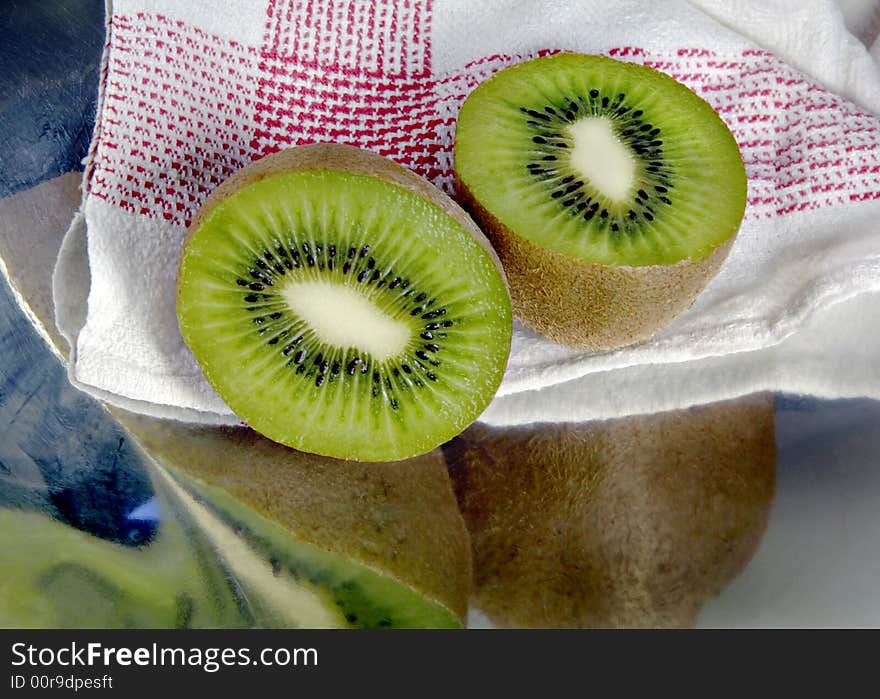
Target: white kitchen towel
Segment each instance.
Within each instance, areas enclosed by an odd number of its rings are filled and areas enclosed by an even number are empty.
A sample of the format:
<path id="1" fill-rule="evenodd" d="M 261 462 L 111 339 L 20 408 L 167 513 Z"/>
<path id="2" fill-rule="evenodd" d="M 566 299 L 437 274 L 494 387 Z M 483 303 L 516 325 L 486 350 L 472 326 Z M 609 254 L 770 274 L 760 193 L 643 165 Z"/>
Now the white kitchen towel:
<path id="1" fill-rule="evenodd" d="M 784 353 L 785 343 L 843 301 L 873 303 L 880 284 L 880 73 L 864 45 L 847 31 L 838 6 L 829 0 L 785 2 L 562 0 L 548 2 L 505 0 L 475 3 L 464 0 L 229 0 L 219 8 L 206 0 L 113 0 L 109 5 L 100 105 L 85 174 L 83 205 L 63 247 L 54 278 L 57 323 L 71 344 L 71 380 L 107 401 L 149 414 L 206 422 L 229 422 L 235 419 L 205 381 L 180 336 L 175 319 L 175 273 L 185 227 L 211 188 L 249 161 L 293 144 L 321 141 L 348 142 L 389 156 L 450 191 L 455 118 L 466 94 L 497 69 L 534 56 L 560 50 L 599 53 L 654 66 L 688 85 L 716 108 L 741 146 L 750 182 L 747 212 L 740 234 L 722 270 L 689 311 L 649 341 L 620 351 L 591 354 L 561 348 L 516 324 L 508 372 L 489 414 L 558 383 L 565 400 L 591 404 L 594 418 L 700 403 L 755 382 L 743 380 L 757 353 L 775 348 L 784 354 L 772 363 L 813 386 L 818 364 L 788 365 Z M 821 333 L 817 350 L 845 360 L 851 350 L 846 333 Z M 697 385 L 680 365 L 700 361 L 712 366 L 711 378 Z M 799 389 L 780 374 L 764 376 L 761 388 Z M 864 395 L 880 395 L 880 370 L 864 376 Z"/>

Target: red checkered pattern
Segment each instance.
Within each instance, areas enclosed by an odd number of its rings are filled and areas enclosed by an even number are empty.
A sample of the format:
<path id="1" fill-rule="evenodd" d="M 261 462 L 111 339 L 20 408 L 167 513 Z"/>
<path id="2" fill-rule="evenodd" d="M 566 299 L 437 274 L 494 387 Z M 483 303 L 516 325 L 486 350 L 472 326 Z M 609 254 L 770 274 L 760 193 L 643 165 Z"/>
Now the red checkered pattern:
<path id="1" fill-rule="evenodd" d="M 430 33 L 431 9 L 428 0 L 390 0 L 368 3 L 351 0 L 269 0 L 262 47 L 252 48 L 210 35 L 193 26 L 156 15 L 114 16 L 111 22 L 103 104 L 89 181 L 90 193 L 126 210 L 186 225 L 209 190 L 236 169 L 261 156 L 298 143 L 336 141 L 364 147 L 397 160 L 449 191 L 452 179 L 452 145 L 456 115 L 466 95 L 495 70 L 531 56 L 493 56 L 480 59 L 451 74 L 436 75 L 431 72 Z M 747 51 L 733 57 L 695 48 L 663 53 L 633 47 L 611 48 L 609 55 L 652 65 L 690 86 L 716 108 L 729 125 L 742 150 L 750 181 L 748 218 L 764 218 L 880 197 L 880 119 L 807 81 L 797 71 L 767 52 Z"/>
<path id="2" fill-rule="evenodd" d="M 249 145 L 257 125 L 254 120 L 256 105 L 254 70 L 258 57 L 256 50 L 213 37 L 192 26 L 158 17 L 138 15 L 136 23 L 125 17 L 113 16 L 110 28 L 110 50 L 106 71 L 102 110 L 89 183 L 90 193 L 132 212 L 186 224 L 209 191 L 236 170 L 253 160 L 258 153 Z"/>
<path id="3" fill-rule="evenodd" d="M 771 54 L 760 51 L 745 51 L 741 57 L 722 57 L 710 51 L 681 49 L 672 56 L 658 56 L 639 49 L 622 49 L 610 53 L 635 58 L 669 74 L 690 87 L 710 103 L 728 123 L 741 149 L 749 178 L 749 217 L 774 217 L 797 211 L 827 207 L 859 200 L 880 198 L 880 119 L 861 111 L 848 101 L 804 80 L 801 74 Z"/>

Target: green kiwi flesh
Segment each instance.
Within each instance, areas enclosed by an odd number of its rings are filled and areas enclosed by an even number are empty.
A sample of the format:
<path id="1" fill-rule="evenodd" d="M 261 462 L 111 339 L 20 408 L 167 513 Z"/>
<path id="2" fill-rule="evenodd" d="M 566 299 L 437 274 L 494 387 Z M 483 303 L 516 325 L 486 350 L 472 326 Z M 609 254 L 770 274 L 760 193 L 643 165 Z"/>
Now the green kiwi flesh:
<path id="1" fill-rule="evenodd" d="M 500 72 L 475 90 L 462 107 L 456 134 L 455 157 L 458 176 L 501 222 L 536 244 L 568 256 L 605 264 L 636 266 L 673 264 L 684 258 L 701 259 L 737 232 L 745 206 L 746 178 L 738 146 L 723 121 L 711 106 L 682 84 L 652 68 L 599 56 L 561 54 L 530 61 Z"/>
<path id="2" fill-rule="evenodd" d="M 747 180 L 739 149 L 727 126 L 709 104 L 676 80 L 649 67 L 598 56 L 564 53 L 532 60 L 501 71 L 479 86 L 464 102 L 457 124 L 454 154 L 457 195 L 494 244 L 509 276 L 515 314 L 525 323 L 560 343 L 591 350 L 616 348 L 650 336 L 691 304 L 705 284 L 717 273 L 739 228 L 746 204 Z"/>
<path id="3" fill-rule="evenodd" d="M 237 416 L 271 439 L 305 451 L 347 459 L 388 461 L 426 452 L 460 432 L 482 412 L 499 386 L 509 353 L 512 315 L 506 282 L 496 257 L 475 225 L 447 197 L 411 173 L 382 157 L 349 147 L 321 144 L 295 148 L 265 158 L 242 171 L 205 203 L 191 226 L 178 275 L 178 321 L 184 338 L 209 381 Z"/>

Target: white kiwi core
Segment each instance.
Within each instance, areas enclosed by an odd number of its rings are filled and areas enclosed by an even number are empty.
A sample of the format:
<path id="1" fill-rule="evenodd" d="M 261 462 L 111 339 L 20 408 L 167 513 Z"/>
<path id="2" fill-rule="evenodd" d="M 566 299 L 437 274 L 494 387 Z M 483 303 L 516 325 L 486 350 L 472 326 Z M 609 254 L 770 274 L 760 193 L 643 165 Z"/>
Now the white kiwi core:
<path id="1" fill-rule="evenodd" d="M 606 117 L 586 117 L 576 121 L 567 127 L 573 143 L 570 156 L 570 164 L 578 172 L 599 192 L 613 202 L 623 202 L 627 200 L 636 182 L 637 168 L 635 159 L 627 146 L 623 144 L 615 133 L 610 119 Z"/>
<path id="2" fill-rule="evenodd" d="M 292 311 L 305 321 L 323 343 L 342 348 L 355 348 L 368 353 L 380 362 L 400 354 L 411 340 L 412 330 L 409 324 L 388 314 L 360 291 L 352 287 L 322 280 L 302 280 L 286 284 L 280 292 Z"/>

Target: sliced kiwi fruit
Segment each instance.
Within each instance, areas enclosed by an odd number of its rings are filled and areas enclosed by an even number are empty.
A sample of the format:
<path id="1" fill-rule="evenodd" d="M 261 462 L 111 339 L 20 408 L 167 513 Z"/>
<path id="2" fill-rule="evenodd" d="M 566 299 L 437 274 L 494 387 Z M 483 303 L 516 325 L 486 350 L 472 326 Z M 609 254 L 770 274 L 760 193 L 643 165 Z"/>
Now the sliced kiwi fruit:
<path id="1" fill-rule="evenodd" d="M 178 321 L 184 338 L 209 381 L 235 414 L 268 438 L 301 450 L 346 459 L 377 461 L 398 460 L 430 451 L 465 428 L 482 412 L 499 386 L 509 353 L 512 315 L 505 278 L 493 249 L 467 214 L 431 184 L 383 157 L 348 146 L 317 143 L 272 154 L 238 172 L 212 192 L 190 226 L 181 259 L 178 278 Z"/>
<path id="2" fill-rule="evenodd" d="M 155 460 L 178 500 L 195 520 L 242 589 L 257 626 L 267 627 L 458 628 L 464 624 L 472 575 L 470 545 L 440 450 L 397 462 L 357 463 L 294 451 L 243 427 L 207 427 L 154 419 L 113 409 L 115 416 Z"/>
<path id="3" fill-rule="evenodd" d="M 599 56 L 564 53 L 532 60 L 498 72 L 468 96 L 458 118 L 454 150 L 457 196 L 492 241 L 508 274 L 515 313 L 526 325 L 561 344 L 588 350 L 607 350 L 631 344 L 654 334 L 690 305 L 723 263 L 740 225 L 746 202 L 747 180 L 739 148 L 727 127 L 710 105 L 676 80 L 652 68 Z"/>
<path id="4" fill-rule="evenodd" d="M 572 424 L 540 424 L 499 429 L 476 423 L 444 448 L 459 502 L 472 538 L 475 580 L 474 604 L 498 627 L 692 627 L 703 604 L 739 574 L 754 553 L 766 527 L 774 491 L 776 454 L 773 397 L 763 394 L 687 410 L 600 422 Z"/>

